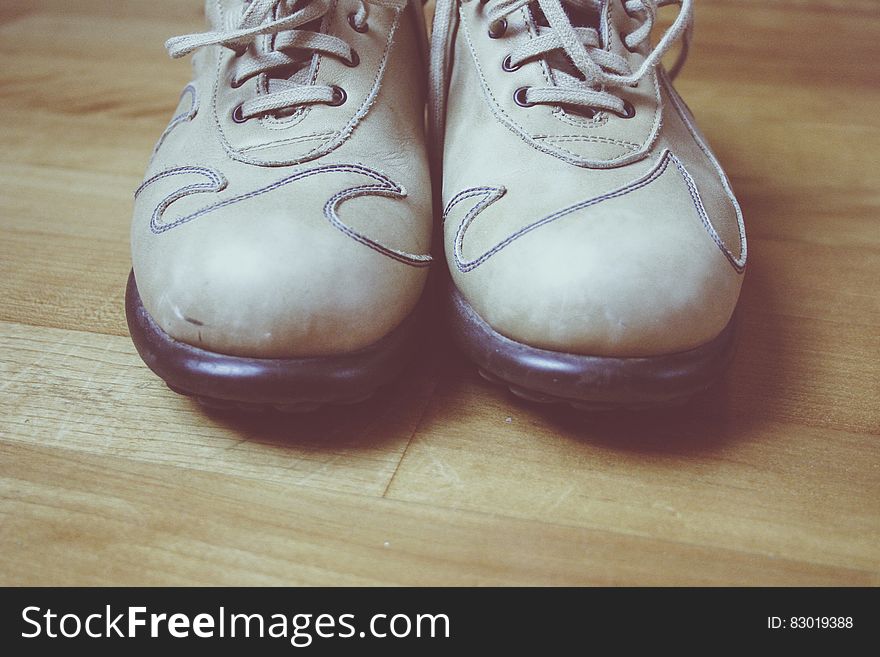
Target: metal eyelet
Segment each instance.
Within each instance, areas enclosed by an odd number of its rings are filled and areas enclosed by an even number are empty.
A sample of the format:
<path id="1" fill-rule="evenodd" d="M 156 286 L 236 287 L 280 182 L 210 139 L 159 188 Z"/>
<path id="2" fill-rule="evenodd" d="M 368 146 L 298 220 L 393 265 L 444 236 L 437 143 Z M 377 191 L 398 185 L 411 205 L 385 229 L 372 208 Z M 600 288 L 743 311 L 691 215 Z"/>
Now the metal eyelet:
<path id="1" fill-rule="evenodd" d="M 330 106 L 336 107 L 344 104 L 347 99 L 347 95 L 345 91 L 340 87 L 334 85 L 332 86 L 333 92 L 333 99 L 327 103 Z"/>
<path id="2" fill-rule="evenodd" d="M 240 124 L 245 123 L 248 119 L 243 116 L 242 104 L 237 105 L 232 113 L 232 119 L 234 123 Z"/>
<path id="3" fill-rule="evenodd" d="M 526 100 L 526 94 L 530 87 L 520 87 L 514 92 L 513 96 L 514 102 L 518 105 L 522 107 L 532 107 L 536 104 Z"/>
<path id="4" fill-rule="evenodd" d="M 511 64 L 511 56 L 507 55 L 502 62 L 501 67 L 503 71 L 508 72 L 513 72 L 517 70 L 521 67 L 521 64 L 515 65 L 515 66 Z"/>
<path id="5" fill-rule="evenodd" d="M 353 68 L 359 66 L 360 62 L 360 58 L 358 52 L 352 48 L 351 53 L 351 61 L 347 61 L 343 60 L 344 64 L 349 67 Z"/>
<path id="6" fill-rule="evenodd" d="M 628 119 L 632 118 L 636 115 L 636 111 L 633 105 L 628 101 L 624 99 L 624 108 L 622 113 L 614 113 L 619 117 L 624 119 Z"/>
<path id="7" fill-rule="evenodd" d="M 507 29 L 507 21 L 504 17 L 495 21 L 491 22 L 488 29 L 488 37 L 495 39 L 502 37 L 505 33 Z"/>
<path id="8" fill-rule="evenodd" d="M 356 12 L 352 12 L 348 14 L 348 21 L 351 27 L 357 32 L 362 34 L 369 32 L 369 25 L 365 22 L 360 28 L 355 21 Z"/>

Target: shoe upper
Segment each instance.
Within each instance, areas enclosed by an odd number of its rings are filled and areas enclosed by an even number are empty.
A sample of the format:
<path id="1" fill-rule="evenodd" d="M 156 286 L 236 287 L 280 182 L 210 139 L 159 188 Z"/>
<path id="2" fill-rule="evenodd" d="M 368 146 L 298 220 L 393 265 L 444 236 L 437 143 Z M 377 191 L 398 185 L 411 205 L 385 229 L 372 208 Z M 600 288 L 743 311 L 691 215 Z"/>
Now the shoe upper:
<path id="1" fill-rule="evenodd" d="M 737 301 L 747 256 L 742 215 L 727 179 L 658 60 L 672 42 L 689 38 L 691 1 L 685 0 L 675 23 L 655 47 L 648 40 L 659 2 L 650 0 L 441 0 L 434 28 L 432 106 L 436 141 L 442 141 L 444 246 L 453 281 L 477 313 L 504 336 L 540 348 L 596 356 L 647 356 L 688 350 L 710 341 L 728 324 Z"/>
<path id="2" fill-rule="evenodd" d="M 422 74 L 426 40 L 421 9 L 396 0 L 206 0 L 209 32 L 172 39 L 166 45 L 175 57 L 193 52 L 193 80 L 184 90 L 172 120 L 158 141 L 144 181 L 136 193 L 132 233 L 132 263 L 142 303 L 160 327 L 175 339 L 216 352 L 253 357 L 299 357 L 351 352 L 380 340 L 412 312 L 420 297 L 430 264 L 431 190 L 423 132 L 425 92 Z"/>

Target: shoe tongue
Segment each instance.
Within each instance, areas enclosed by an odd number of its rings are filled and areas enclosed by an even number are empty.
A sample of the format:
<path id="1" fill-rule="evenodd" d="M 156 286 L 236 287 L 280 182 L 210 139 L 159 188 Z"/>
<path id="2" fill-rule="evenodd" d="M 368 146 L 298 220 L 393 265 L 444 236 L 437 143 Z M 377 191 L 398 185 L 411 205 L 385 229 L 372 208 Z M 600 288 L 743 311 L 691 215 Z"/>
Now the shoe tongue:
<path id="1" fill-rule="evenodd" d="M 583 81 L 583 75 L 574 65 L 566 53 L 560 48 L 546 56 L 547 64 L 554 73 L 561 73 L 561 76 L 557 75 L 557 82 L 562 82 L 564 86 L 571 86 L 578 81 Z M 563 0 L 562 7 L 574 27 L 581 27 L 592 28 L 599 32 L 601 39 L 601 19 L 600 10 L 579 6 L 575 3 L 569 3 Z M 539 34 L 549 28 L 549 23 L 540 7 L 535 2 L 531 9 L 533 18 L 538 28 Z"/>
<path id="2" fill-rule="evenodd" d="M 309 80 L 309 69 L 313 53 L 306 50 L 288 50 L 287 52 L 294 60 L 293 64 L 269 72 L 269 79 L 283 79 L 299 84 L 306 84 Z M 308 5 L 312 0 L 296 0 L 296 3 L 279 3 L 274 19 L 282 18 L 302 9 Z M 325 17 L 320 17 L 295 29 L 304 31 L 321 32 L 321 23 Z"/>

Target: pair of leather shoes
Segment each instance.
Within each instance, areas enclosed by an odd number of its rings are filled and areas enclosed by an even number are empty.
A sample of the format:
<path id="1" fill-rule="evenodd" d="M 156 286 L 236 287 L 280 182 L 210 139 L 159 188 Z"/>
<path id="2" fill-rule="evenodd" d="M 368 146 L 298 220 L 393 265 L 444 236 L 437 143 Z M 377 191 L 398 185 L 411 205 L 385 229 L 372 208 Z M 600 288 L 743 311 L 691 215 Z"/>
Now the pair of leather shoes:
<path id="1" fill-rule="evenodd" d="M 439 0 L 430 48 L 418 0 L 206 0 L 210 31 L 173 38 L 165 45 L 175 58 L 193 53 L 194 74 L 155 150 L 136 197 L 132 233 L 133 270 L 125 297 L 129 326 L 140 355 L 173 389 L 211 404 L 297 410 L 360 401 L 394 378 L 412 355 L 421 330 L 419 314 L 432 261 L 432 234 L 442 236 L 447 267 L 444 310 L 457 343 L 487 377 L 532 400 L 566 402 L 582 408 L 644 407 L 686 399 L 715 381 L 733 352 L 732 321 L 747 257 L 743 218 L 728 181 L 670 80 L 686 54 L 692 21 L 692 0 Z M 654 45 L 651 38 L 659 5 L 679 4 L 677 18 Z M 667 73 L 659 59 L 674 43 L 682 44 L 679 60 Z"/>

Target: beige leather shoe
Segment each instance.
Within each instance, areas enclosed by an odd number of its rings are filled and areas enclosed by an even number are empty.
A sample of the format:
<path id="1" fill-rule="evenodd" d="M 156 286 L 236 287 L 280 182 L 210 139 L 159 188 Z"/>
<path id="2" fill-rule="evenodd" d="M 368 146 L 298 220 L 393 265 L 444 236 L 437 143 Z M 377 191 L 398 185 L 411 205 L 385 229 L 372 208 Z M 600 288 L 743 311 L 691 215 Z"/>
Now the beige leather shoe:
<path id="1" fill-rule="evenodd" d="M 174 389 L 212 403 L 304 410 L 323 404 L 355 402 L 369 395 L 401 369 L 412 342 L 417 307 L 430 265 L 431 188 L 423 135 L 427 43 L 420 3 L 392 0 L 206 0 L 209 32 L 170 39 L 166 45 L 174 58 L 194 52 L 194 81 L 185 88 L 174 116 L 157 144 L 143 183 L 137 191 L 132 229 L 133 272 L 127 292 L 127 313 L 133 340 L 145 362 Z"/>
<path id="2" fill-rule="evenodd" d="M 587 408 L 648 406 L 683 399 L 710 385 L 730 358 L 733 346 L 731 321 L 747 260 L 743 218 L 728 181 L 670 81 L 686 55 L 692 16 L 692 0 L 439 0 L 432 47 L 431 109 L 436 142 L 442 142 L 444 245 L 453 283 L 452 304 L 456 339 L 486 375 L 507 385 L 517 394 L 541 401 L 564 401 Z M 654 46 L 649 40 L 659 4 L 681 4 L 676 20 Z M 660 66 L 660 57 L 677 41 L 684 42 L 679 60 L 669 74 Z"/>

